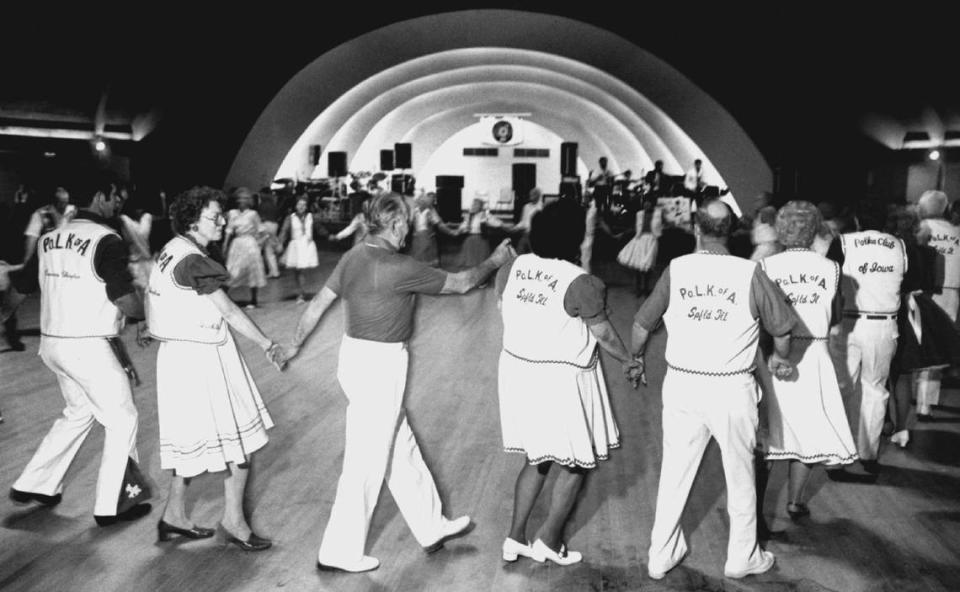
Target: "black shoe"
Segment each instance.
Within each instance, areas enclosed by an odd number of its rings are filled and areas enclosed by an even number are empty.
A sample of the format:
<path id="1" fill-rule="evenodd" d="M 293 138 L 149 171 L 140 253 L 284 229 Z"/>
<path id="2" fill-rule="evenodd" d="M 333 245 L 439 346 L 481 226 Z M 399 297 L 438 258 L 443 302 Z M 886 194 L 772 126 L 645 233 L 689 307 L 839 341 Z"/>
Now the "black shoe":
<path id="1" fill-rule="evenodd" d="M 24 504 L 35 501 L 45 506 L 50 507 L 57 506 L 62 500 L 62 495 L 58 494 L 51 496 L 37 493 L 20 491 L 12 488 L 9 493 L 9 498 L 15 503 L 20 504 Z"/>
<path id="2" fill-rule="evenodd" d="M 101 527 L 113 525 L 122 522 L 127 522 L 136 520 L 145 516 L 151 511 L 152 507 L 151 503 L 142 503 L 136 505 L 121 513 L 111 516 L 106 516 L 94 515 L 95 522 Z"/>
<path id="3" fill-rule="evenodd" d="M 810 511 L 806 504 L 791 502 L 787 504 L 787 512 L 792 521 L 797 521 L 802 518 L 810 515 Z"/>
<path id="4" fill-rule="evenodd" d="M 877 476 L 869 474 L 857 474 L 849 472 L 843 469 L 826 470 L 828 476 L 831 480 L 836 482 L 870 484 L 877 482 Z"/>
<path id="5" fill-rule="evenodd" d="M 171 539 L 173 535 L 179 535 L 191 539 L 200 539 L 213 537 L 215 533 L 214 529 L 193 526 L 187 529 L 176 527 L 167 523 L 161 519 L 157 524 L 158 538 L 159 542 L 165 542 Z"/>
<path id="6" fill-rule="evenodd" d="M 229 544 L 233 544 L 245 551 L 260 551 L 268 549 L 272 546 L 272 541 L 257 535 L 251 531 L 250 536 L 244 541 L 231 534 L 220 524 L 218 524 L 217 531 L 219 536 L 222 540 L 224 545 Z"/>
<path id="7" fill-rule="evenodd" d="M 865 471 L 873 475 L 876 475 L 880 473 L 883 467 L 875 460 L 861 460 L 861 464 Z"/>

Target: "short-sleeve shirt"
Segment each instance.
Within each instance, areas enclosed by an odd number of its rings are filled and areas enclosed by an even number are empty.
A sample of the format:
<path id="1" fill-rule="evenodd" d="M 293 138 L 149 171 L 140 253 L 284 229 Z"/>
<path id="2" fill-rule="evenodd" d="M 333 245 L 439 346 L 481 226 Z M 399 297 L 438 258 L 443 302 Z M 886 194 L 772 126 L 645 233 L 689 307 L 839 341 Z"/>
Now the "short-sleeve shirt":
<path id="1" fill-rule="evenodd" d="M 346 334 L 357 339 L 391 343 L 407 341 L 412 335 L 417 294 L 439 294 L 446 281 L 447 273 L 398 252 L 386 240 L 373 236 L 368 236 L 343 255 L 326 283 L 326 287 L 344 299 L 346 306 Z"/>
<path id="2" fill-rule="evenodd" d="M 785 294 L 764 272 L 758 264 L 751 280 L 750 297 L 749 304 L 751 313 L 755 318 L 759 318 L 765 330 L 773 336 L 782 336 L 789 333 L 798 320 Z M 648 331 L 654 331 L 669 305 L 670 285 L 670 266 L 663 273 L 654 290 L 636 313 L 635 322 Z"/>
<path id="3" fill-rule="evenodd" d="M 211 258 L 205 249 L 190 239 L 186 237 L 205 253 L 205 255 L 197 254 L 188 255 L 181 260 L 174 269 L 173 274 L 175 280 L 179 285 L 190 287 L 199 295 L 209 295 L 222 288 L 230 279 L 229 273 L 223 265 Z"/>
<path id="4" fill-rule="evenodd" d="M 606 287 L 602 280 L 588 273 L 584 273 L 573 280 L 565 292 L 563 304 L 565 312 L 571 317 L 578 317 L 589 326 L 608 320 L 608 313 L 606 305 Z M 516 259 L 508 264 L 501 267 L 497 274 L 495 284 L 498 297 L 502 297 L 508 279 Z"/>

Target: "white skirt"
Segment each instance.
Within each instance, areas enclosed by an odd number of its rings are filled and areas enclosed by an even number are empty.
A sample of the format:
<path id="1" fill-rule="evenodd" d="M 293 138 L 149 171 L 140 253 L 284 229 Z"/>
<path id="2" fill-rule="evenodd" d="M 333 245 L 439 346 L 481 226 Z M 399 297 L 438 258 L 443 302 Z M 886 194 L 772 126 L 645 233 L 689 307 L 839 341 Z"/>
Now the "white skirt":
<path id="1" fill-rule="evenodd" d="M 652 233 L 644 233 L 630 240 L 618 254 L 617 259 L 619 263 L 629 268 L 642 272 L 649 271 L 653 266 L 656 260 L 657 250 L 657 239 Z"/>
<path id="2" fill-rule="evenodd" d="M 305 236 L 298 239 L 290 240 L 283 257 L 284 267 L 298 269 L 313 268 L 318 266 L 318 254 L 316 246 L 313 240 L 309 236 Z"/>
<path id="3" fill-rule="evenodd" d="M 505 451 L 526 454 L 530 465 L 550 461 L 563 465 L 590 468 L 595 467 L 598 460 L 607 460 L 610 449 L 620 447 L 619 432 L 612 411 L 601 365 L 598 358 L 595 365 L 586 369 L 562 363 L 539 363 L 524 361 L 502 350 L 499 363 L 499 395 L 502 436 Z"/>
<path id="4" fill-rule="evenodd" d="M 242 463 L 248 460 L 251 454 L 265 445 L 268 440 L 266 430 L 274 425 L 259 392 L 229 330 L 223 345 L 176 341 L 161 342 L 157 359 L 157 390 L 161 469 L 175 469 L 178 476 L 191 477 L 207 471 L 213 472 L 225 470 L 228 462 Z"/>
<path id="5" fill-rule="evenodd" d="M 850 430 L 833 364 L 826 340 L 797 340 L 790 361 L 796 364 L 795 379 L 787 381 L 772 378 L 764 390 L 765 397 L 761 403 L 761 414 L 765 414 L 766 426 L 762 425 L 758 435 L 759 446 L 767 460 L 797 460 L 809 464 L 842 465 L 849 464 L 858 459 L 857 449 Z M 808 345 L 805 351 L 800 347 Z"/>
<path id="6" fill-rule="evenodd" d="M 227 255 L 226 267 L 231 277 L 229 285 L 233 287 L 263 287 L 267 285 L 265 270 L 260 247 L 255 236 L 251 235 L 238 235 L 229 243 L 229 251 Z"/>

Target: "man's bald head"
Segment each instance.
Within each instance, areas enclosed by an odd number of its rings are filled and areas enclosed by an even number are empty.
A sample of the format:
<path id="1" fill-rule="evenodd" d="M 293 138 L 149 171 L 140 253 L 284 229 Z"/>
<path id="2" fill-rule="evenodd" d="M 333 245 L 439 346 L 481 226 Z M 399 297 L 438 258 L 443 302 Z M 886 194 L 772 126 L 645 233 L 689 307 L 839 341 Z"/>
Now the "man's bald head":
<path id="1" fill-rule="evenodd" d="M 723 239 L 728 238 L 733 222 L 733 214 L 729 206 L 725 203 L 717 199 L 715 199 L 704 203 L 697 212 L 697 224 L 702 236 L 706 236 Z"/>

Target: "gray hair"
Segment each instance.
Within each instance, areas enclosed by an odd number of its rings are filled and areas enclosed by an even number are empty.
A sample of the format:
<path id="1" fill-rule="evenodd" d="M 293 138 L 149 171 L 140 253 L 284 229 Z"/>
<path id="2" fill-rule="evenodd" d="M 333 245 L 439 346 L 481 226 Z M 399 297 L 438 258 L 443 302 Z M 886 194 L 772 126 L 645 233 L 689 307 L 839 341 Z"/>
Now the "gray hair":
<path id="1" fill-rule="evenodd" d="M 918 211 L 920 219 L 935 218 L 943 216 L 948 205 L 948 200 L 947 196 L 944 192 L 937 190 L 928 190 L 921 195 L 918 201 Z"/>
<path id="2" fill-rule="evenodd" d="M 394 222 L 398 219 L 408 220 L 410 215 L 409 209 L 403 196 L 392 192 L 387 192 L 374 197 L 370 202 L 368 215 L 369 221 L 369 230 L 371 234 L 377 234 L 389 229 Z"/>

